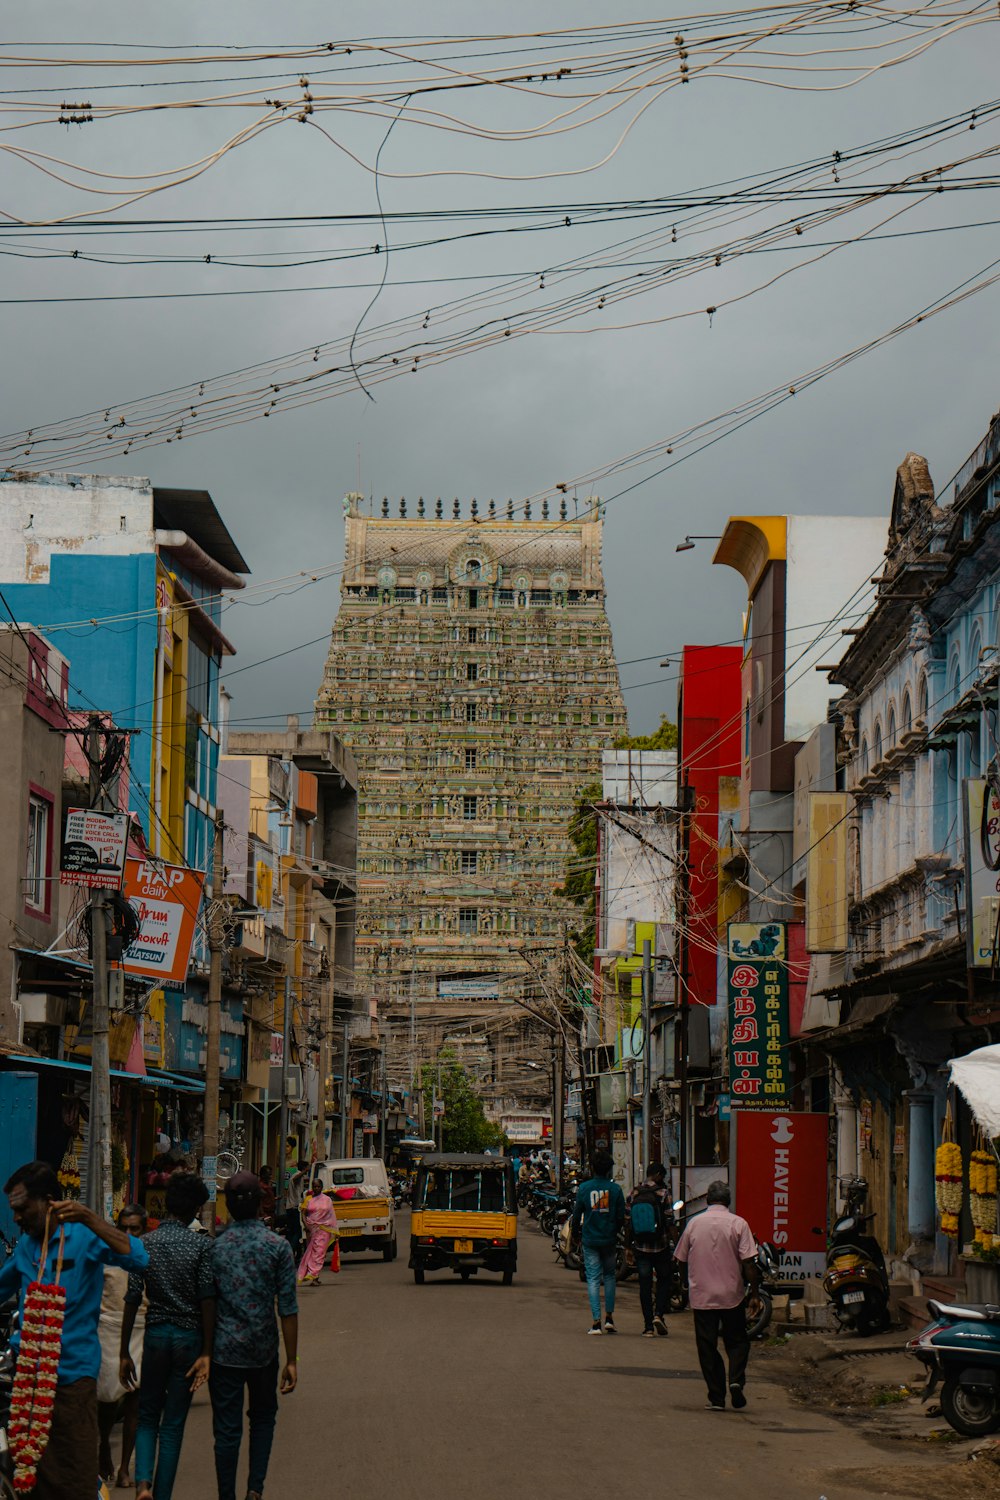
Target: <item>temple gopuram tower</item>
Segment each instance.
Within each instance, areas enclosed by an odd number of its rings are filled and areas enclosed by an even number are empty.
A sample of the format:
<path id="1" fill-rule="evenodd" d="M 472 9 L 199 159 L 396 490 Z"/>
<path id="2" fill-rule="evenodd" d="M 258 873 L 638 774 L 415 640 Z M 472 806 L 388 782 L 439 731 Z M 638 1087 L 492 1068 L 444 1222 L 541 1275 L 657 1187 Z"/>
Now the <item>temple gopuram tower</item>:
<path id="1" fill-rule="evenodd" d="M 457 499 L 452 517 L 400 503 L 398 516 L 363 516 L 360 495 L 346 499 L 346 551 L 340 604 L 316 709 L 316 727 L 331 729 L 352 748 L 360 770 L 356 963 L 358 991 L 399 1019 L 446 1024 L 449 1016 L 484 1016 L 537 989 L 533 976 L 541 962 L 559 959 L 565 927 L 579 918 L 555 893 L 565 877 L 568 821 L 580 789 L 600 776 L 601 751 L 628 728 L 603 594 L 600 505 L 591 501 L 578 517 L 552 516 L 544 503 L 538 520 L 524 504 L 523 517 L 498 516 L 493 501 L 482 517 L 474 500 L 463 520 Z"/>

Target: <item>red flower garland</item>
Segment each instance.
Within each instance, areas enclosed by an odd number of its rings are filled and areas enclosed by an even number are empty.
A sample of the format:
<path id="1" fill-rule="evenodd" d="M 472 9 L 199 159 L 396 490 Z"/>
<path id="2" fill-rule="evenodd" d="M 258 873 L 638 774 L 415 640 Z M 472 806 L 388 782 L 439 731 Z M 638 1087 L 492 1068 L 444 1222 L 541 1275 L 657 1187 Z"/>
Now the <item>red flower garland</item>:
<path id="1" fill-rule="evenodd" d="M 55 1283 L 45 1283 L 40 1279 L 30 1283 L 25 1296 L 21 1324 L 20 1345 L 12 1393 L 8 1434 L 10 1450 L 15 1464 L 14 1490 L 19 1494 L 29 1492 L 35 1488 L 38 1467 L 49 1441 L 56 1389 L 66 1303 L 66 1289 L 57 1282 L 62 1270 L 63 1239 L 61 1235 Z M 47 1256 L 48 1226 L 40 1258 L 39 1279 L 43 1273 Z"/>

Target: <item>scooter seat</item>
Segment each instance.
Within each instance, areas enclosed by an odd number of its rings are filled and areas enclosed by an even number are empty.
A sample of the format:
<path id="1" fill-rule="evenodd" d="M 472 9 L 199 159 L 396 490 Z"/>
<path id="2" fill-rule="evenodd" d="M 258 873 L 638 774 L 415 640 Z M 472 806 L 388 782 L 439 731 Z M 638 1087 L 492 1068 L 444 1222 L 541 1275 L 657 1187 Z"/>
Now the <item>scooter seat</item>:
<path id="1" fill-rule="evenodd" d="M 1000 1307 L 990 1304 L 950 1304 L 932 1300 L 928 1300 L 928 1309 L 933 1317 L 954 1320 L 987 1322 L 1000 1324 Z"/>

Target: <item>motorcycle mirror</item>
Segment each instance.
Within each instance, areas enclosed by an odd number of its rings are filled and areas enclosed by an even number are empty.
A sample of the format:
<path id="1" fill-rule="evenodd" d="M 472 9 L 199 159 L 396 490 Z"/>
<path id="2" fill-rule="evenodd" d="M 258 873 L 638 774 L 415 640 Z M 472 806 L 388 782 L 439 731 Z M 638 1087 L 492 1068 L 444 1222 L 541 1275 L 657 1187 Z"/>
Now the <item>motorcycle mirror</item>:
<path id="1" fill-rule="evenodd" d="M 673 1203 L 672 1208 L 674 1212 L 679 1212 L 685 1207 L 684 1200 L 678 1199 Z"/>

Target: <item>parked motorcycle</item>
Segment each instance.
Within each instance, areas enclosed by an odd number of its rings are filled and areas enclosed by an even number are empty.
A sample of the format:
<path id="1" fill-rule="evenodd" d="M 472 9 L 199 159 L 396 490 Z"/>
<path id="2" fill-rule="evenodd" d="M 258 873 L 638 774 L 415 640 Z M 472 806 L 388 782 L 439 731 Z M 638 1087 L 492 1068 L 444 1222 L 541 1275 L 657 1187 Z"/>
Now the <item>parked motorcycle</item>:
<path id="1" fill-rule="evenodd" d="M 773 1296 L 778 1290 L 779 1262 L 778 1252 L 771 1242 L 759 1242 L 755 1259 L 758 1271 L 758 1282 L 757 1295 L 759 1302 L 759 1311 L 752 1317 L 747 1314 L 747 1334 L 752 1339 L 761 1337 L 769 1325 L 773 1314 Z"/>
<path id="2" fill-rule="evenodd" d="M 928 1369 L 928 1382 L 922 1398 L 927 1401 L 941 1381 L 941 1409 L 948 1423 L 964 1437 L 982 1437 L 1000 1429 L 1000 1307 L 976 1304 L 947 1305 L 931 1300 L 927 1307 L 933 1321 L 905 1346 Z"/>
<path id="3" fill-rule="evenodd" d="M 867 1180 L 859 1177 L 851 1180 L 847 1188 L 845 1213 L 834 1224 L 827 1253 L 827 1271 L 822 1282 L 839 1326 L 852 1329 L 862 1336 L 885 1330 L 889 1325 L 889 1286 L 884 1257 L 877 1240 L 866 1231 L 875 1214 L 863 1212 L 868 1190 Z"/>

